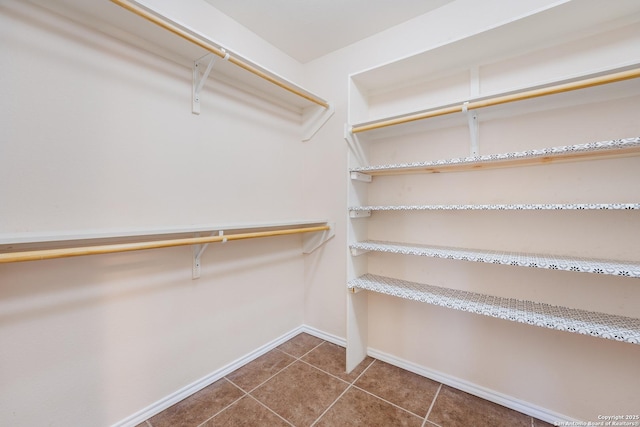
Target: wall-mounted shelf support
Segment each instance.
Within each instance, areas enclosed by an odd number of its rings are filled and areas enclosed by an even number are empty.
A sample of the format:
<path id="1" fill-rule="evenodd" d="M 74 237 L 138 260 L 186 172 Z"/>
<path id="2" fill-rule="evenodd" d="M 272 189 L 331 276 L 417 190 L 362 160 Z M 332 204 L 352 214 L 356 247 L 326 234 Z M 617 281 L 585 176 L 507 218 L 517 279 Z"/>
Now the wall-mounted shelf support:
<path id="1" fill-rule="evenodd" d="M 350 251 L 352 256 L 361 256 L 371 251 L 369 249 L 365 249 L 353 247 L 350 247 Z"/>
<path id="2" fill-rule="evenodd" d="M 311 253 L 317 249 L 325 243 L 330 239 L 335 236 L 335 224 L 336 223 L 332 222 L 327 224 L 329 228 L 321 232 L 309 233 L 303 235 L 303 253 L 307 254 Z"/>
<path id="3" fill-rule="evenodd" d="M 352 128 L 347 124 L 345 124 L 344 131 L 344 138 L 356 160 L 358 161 L 360 165 L 369 165 L 368 161 L 360 143 L 357 136 L 352 132 Z"/>
<path id="4" fill-rule="evenodd" d="M 349 213 L 350 218 L 359 218 L 370 217 L 371 215 L 371 210 L 351 210 Z"/>
<path id="5" fill-rule="evenodd" d="M 192 279 L 196 279 L 200 277 L 201 271 L 201 257 L 204 252 L 209 245 L 209 242 L 204 244 L 198 244 L 193 246 L 193 255 L 194 253 L 192 272 Z M 223 236 L 225 232 L 221 230 L 217 232 L 218 236 Z M 224 237 L 221 241 L 223 243 L 227 241 Z M 214 232 L 209 235 L 212 236 L 216 235 L 216 232 Z"/>
<path id="6" fill-rule="evenodd" d="M 372 182 L 372 176 L 370 175 L 358 172 L 350 172 L 350 178 L 355 181 L 365 182 L 369 183 Z"/>
<path id="7" fill-rule="evenodd" d="M 211 54 L 208 54 L 194 61 L 193 71 L 192 94 L 192 113 L 200 115 L 200 93 L 212 69 L 215 62 L 215 56 Z M 208 58 L 208 63 L 205 69 L 202 63 Z M 202 68 L 205 70 L 201 73 Z M 228 57 L 228 53 L 225 58 L 226 59 Z"/>
<path id="8" fill-rule="evenodd" d="M 463 105 L 462 111 L 466 114 L 467 118 L 470 135 L 470 156 L 474 157 L 479 156 L 479 152 L 478 129 L 479 129 L 478 122 L 478 113 L 475 111 L 468 111 L 467 107 L 469 103 L 465 102 Z"/>
<path id="9" fill-rule="evenodd" d="M 305 108 L 303 112 L 303 134 L 302 141 L 308 141 L 319 131 L 334 113 L 335 109 L 332 103 L 328 103 L 327 107 L 315 105 Z"/>

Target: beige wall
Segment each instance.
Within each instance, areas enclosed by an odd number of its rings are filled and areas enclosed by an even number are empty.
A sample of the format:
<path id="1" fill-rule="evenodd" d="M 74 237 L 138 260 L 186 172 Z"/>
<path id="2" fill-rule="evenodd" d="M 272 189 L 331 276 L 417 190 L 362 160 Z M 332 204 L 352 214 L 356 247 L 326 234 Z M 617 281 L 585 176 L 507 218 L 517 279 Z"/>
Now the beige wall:
<path id="1" fill-rule="evenodd" d="M 204 87 L 201 116 L 191 114 L 191 69 L 24 1 L 2 1 L 0 9 L 0 233 L 72 233 L 180 227 L 203 224 L 270 222 L 304 218 L 303 145 L 300 139 L 300 115 L 212 79 Z M 0 425 L 106 426 L 118 422 L 300 326 L 303 322 L 304 267 L 300 236 L 211 245 L 203 255 L 201 279 L 191 280 L 192 251 L 190 247 L 131 253 L 0 265 Z M 256 56 L 265 55 L 263 42 L 236 25 L 238 46 L 256 44 Z M 282 60 L 282 73 L 299 74 L 301 65 Z"/>

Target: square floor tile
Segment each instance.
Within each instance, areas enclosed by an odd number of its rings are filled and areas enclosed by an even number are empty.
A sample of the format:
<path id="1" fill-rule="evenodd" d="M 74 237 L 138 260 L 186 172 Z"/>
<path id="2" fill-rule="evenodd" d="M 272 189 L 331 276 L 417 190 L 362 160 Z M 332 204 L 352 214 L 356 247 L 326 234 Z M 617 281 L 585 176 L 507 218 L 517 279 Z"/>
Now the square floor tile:
<path id="1" fill-rule="evenodd" d="M 532 427 L 531 417 L 499 405 L 458 390 L 443 385 L 437 397 L 434 405 L 429 415 L 428 420 L 440 425 L 448 427 Z"/>
<path id="2" fill-rule="evenodd" d="M 434 381 L 416 374 L 380 361 L 377 359 L 355 383 L 355 385 L 369 392 L 422 417 L 426 416 L 428 410 L 432 403 L 440 384 Z"/>
<path id="3" fill-rule="evenodd" d="M 367 357 L 349 374 L 346 373 L 346 349 L 337 345 L 328 342 L 324 342 L 303 357 L 302 360 L 320 369 L 338 377 L 348 382 L 352 382 L 373 362 L 373 358 Z"/>
<path id="4" fill-rule="evenodd" d="M 423 419 L 415 415 L 398 408 L 376 397 L 356 388 L 351 388 L 325 413 L 316 425 L 319 427 L 333 427 L 337 426 L 344 427 L 351 426 L 356 427 L 390 427 L 397 426 L 418 427 L 422 426 Z"/>
<path id="5" fill-rule="evenodd" d="M 291 425 L 266 408 L 250 396 L 246 396 L 235 403 L 202 425 L 202 427 L 234 427 L 238 426 L 247 427 L 290 427 Z"/>
<path id="6" fill-rule="evenodd" d="M 298 358 L 302 356 L 323 342 L 323 340 L 305 333 L 300 333 L 300 334 L 286 342 L 277 347 L 278 349 L 283 351 L 290 355 Z"/>
<path id="7" fill-rule="evenodd" d="M 218 381 L 177 403 L 149 420 L 153 427 L 194 427 L 199 425 L 244 395 L 242 391 L 225 379 L 222 379 Z"/>
<path id="8" fill-rule="evenodd" d="M 295 361 L 296 359 L 279 350 L 274 349 L 243 366 L 225 377 L 231 382 L 248 392 L 250 391 Z"/>
<path id="9" fill-rule="evenodd" d="M 308 426 L 322 414 L 348 386 L 348 384 L 321 371 L 303 362 L 297 361 L 282 371 L 250 394 L 286 420 L 297 426 Z"/>

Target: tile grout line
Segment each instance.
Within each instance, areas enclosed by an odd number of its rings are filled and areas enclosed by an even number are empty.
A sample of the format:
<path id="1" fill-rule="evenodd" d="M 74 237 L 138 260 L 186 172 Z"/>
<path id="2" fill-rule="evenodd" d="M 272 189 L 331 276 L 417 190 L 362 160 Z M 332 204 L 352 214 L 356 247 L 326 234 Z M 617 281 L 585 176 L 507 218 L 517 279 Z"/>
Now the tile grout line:
<path id="1" fill-rule="evenodd" d="M 312 364 L 311 363 L 304 360 L 298 360 L 302 363 L 303 363 L 307 365 L 340 381 L 346 383 L 350 385 L 354 383 L 360 376 L 361 374 L 352 382 L 349 381 L 339 377 L 327 371 L 326 371 L 319 367 Z M 372 364 L 369 364 L 365 370 L 369 368 L 368 367 Z"/>
<path id="2" fill-rule="evenodd" d="M 426 427 L 427 420 L 435 404 L 436 400 L 439 395 L 440 392 L 443 385 L 441 382 L 436 392 L 429 408 L 424 418 L 423 422 L 422 427 Z"/>
<path id="3" fill-rule="evenodd" d="M 352 384 L 349 384 L 343 392 L 326 408 L 310 426 L 311 427 L 315 426 L 326 413 L 343 397 L 352 386 Z"/>
<path id="4" fill-rule="evenodd" d="M 352 388 L 354 383 L 364 374 L 375 361 L 375 358 L 363 371 L 363 372 L 356 377 L 353 382 L 349 383 L 346 389 L 328 406 L 310 426 L 311 427 L 315 426 L 326 413 L 346 394 L 348 390 Z M 325 372 L 322 369 L 321 372 Z M 339 379 L 343 381 L 345 380 Z"/>
<path id="5" fill-rule="evenodd" d="M 417 417 L 421 419 L 424 418 L 417 414 L 416 414 L 409 410 L 398 405 L 379 396 L 354 384 L 353 387 L 380 400 L 401 410 Z"/>
<path id="6" fill-rule="evenodd" d="M 292 424 L 275 412 L 270 408 L 265 405 L 256 398 L 249 393 L 251 393 L 276 376 L 289 367 L 297 361 L 301 361 L 301 357 L 303 357 L 326 342 L 323 339 L 323 341 L 299 357 L 298 357 L 276 347 L 274 349 L 279 351 L 288 356 L 292 357 L 294 360 L 259 384 L 248 391 L 246 391 L 225 376 L 224 379 L 238 389 L 243 392 L 243 395 L 208 418 L 197 426 L 200 427 L 212 419 L 238 402 L 243 398 L 249 396 L 257 402 L 292 426 Z"/>
<path id="7" fill-rule="evenodd" d="M 243 392 L 243 395 L 236 399 L 232 402 L 205 420 L 196 427 L 200 427 L 202 426 L 206 423 L 211 420 L 224 411 L 228 409 L 239 402 L 240 400 L 248 395 L 248 393 L 244 391 L 244 390 L 234 383 L 225 377 L 222 378 Z"/>
<path id="8" fill-rule="evenodd" d="M 249 394 L 253 392 L 260 387 L 288 368 L 295 363 L 298 360 L 294 360 L 272 375 L 262 382 L 245 393 Z M 240 387 L 236 385 L 236 387 Z"/>
<path id="9" fill-rule="evenodd" d="M 253 396 L 249 394 L 247 394 L 248 397 L 254 400 L 259 404 L 278 417 L 284 421 L 288 424 L 293 427 L 295 427 L 296 426 L 284 418 L 272 409 L 267 406 L 267 405 L 263 403 Z"/>
<path id="10" fill-rule="evenodd" d="M 248 391 L 246 391 L 241 387 L 226 377 L 223 378 L 244 393 L 243 395 L 198 425 L 197 427 L 200 427 L 212 419 L 238 402 L 243 398 L 248 396 L 282 419 L 290 425 L 292 424 L 261 402 L 256 398 L 249 393 L 251 393 L 276 376 L 296 362 L 301 359 L 276 347 L 275 349 L 293 358 L 294 360 L 259 384 Z M 304 354 L 301 358 L 324 343 L 324 341 Z"/>
<path id="11" fill-rule="evenodd" d="M 276 349 L 298 360 L 305 356 L 316 349 L 317 348 L 325 343 L 324 339 L 321 343 L 315 346 L 300 356 L 299 357 L 289 353 L 276 347 Z"/>

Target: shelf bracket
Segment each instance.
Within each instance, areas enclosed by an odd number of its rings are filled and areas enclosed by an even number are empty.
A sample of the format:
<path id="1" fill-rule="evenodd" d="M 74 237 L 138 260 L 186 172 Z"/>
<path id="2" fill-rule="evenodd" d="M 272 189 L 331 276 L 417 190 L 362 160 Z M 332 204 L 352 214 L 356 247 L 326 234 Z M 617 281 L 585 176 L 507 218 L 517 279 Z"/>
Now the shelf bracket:
<path id="1" fill-rule="evenodd" d="M 335 236 L 335 222 L 326 223 L 330 228 L 321 232 L 307 233 L 303 234 L 303 253 L 308 255 L 320 247 L 330 239 Z"/>
<path id="2" fill-rule="evenodd" d="M 348 145 L 351 151 L 355 158 L 361 166 L 365 166 L 369 164 L 366 156 L 363 150 L 359 140 L 357 136 L 351 131 L 352 127 L 345 123 L 344 132 L 344 138 Z"/>
<path id="3" fill-rule="evenodd" d="M 316 105 L 308 107 L 303 110 L 303 134 L 302 141 L 305 142 L 310 140 L 326 123 L 333 115 L 335 111 L 333 103 L 329 103 L 327 109 L 322 106 Z"/>
<path id="4" fill-rule="evenodd" d="M 349 214 L 350 218 L 359 218 L 370 217 L 371 215 L 371 210 L 359 210 L 355 211 L 350 211 Z"/>
<path id="5" fill-rule="evenodd" d="M 470 154 L 472 157 L 479 156 L 478 125 L 478 115 L 476 111 L 469 111 L 467 107 L 469 103 L 468 101 L 463 104 L 462 110 L 467 116 L 468 124 L 470 135 Z"/>
<path id="6" fill-rule="evenodd" d="M 193 245 L 193 256 L 192 275 L 192 279 L 196 279 L 200 277 L 201 271 L 201 257 L 204 252 L 209 244 L 203 244 Z M 223 236 L 224 231 L 219 231 L 218 234 L 219 236 Z M 226 243 L 226 238 L 221 241 Z M 211 235 L 212 236 L 216 234 L 214 231 Z"/>
<path id="7" fill-rule="evenodd" d="M 350 248 L 351 255 L 354 256 L 360 256 L 370 252 L 369 250 L 356 248 Z"/>
<path id="8" fill-rule="evenodd" d="M 212 54 L 208 54 L 194 61 L 193 71 L 192 92 L 192 113 L 199 115 L 200 113 L 200 93 L 214 65 L 216 57 Z M 209 61 L 205 68 L 201 63 L 205 58 L 209 58 Z M 228 59 L 229 55 L 227 52 L 224 59 Z M 204 68 L 202 75 L 200 70 Z"/>
<path id="9" fill-rule="evenodd" d="M 372 176 L 370 175 L 359 172 L 352 171 L 351 173 L 350 171 L 350 176 L 351 180 L 369 183 L 372 182 Z"/>

